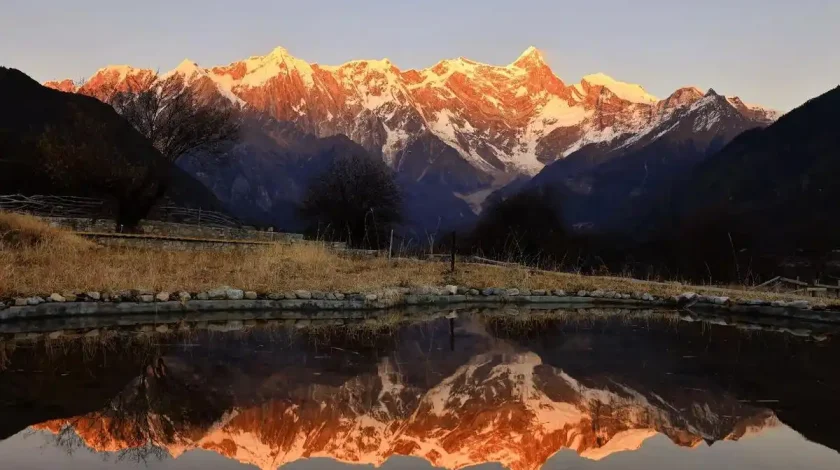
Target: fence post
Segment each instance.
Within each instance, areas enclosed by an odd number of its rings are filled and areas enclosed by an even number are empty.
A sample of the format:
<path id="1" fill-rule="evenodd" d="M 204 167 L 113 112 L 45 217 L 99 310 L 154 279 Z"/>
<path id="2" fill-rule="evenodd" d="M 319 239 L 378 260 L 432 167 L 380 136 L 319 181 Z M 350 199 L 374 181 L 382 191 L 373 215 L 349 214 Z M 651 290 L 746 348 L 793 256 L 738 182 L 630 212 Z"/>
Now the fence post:
<path id="1" fill-rule="evenodd" d="M 198 224 L 200 227 L 201 223 L 201 207 L 199 207 L 198 210 Z"/>
<path id="2" fill-rule="evenodd" d="M 455 340 L 454 323 L 454 319 L 455 318 L 447 316 L 449 317 L 449 328 L 450 332 L 449 336 L 450 340 L 450 350 L 454 352 Z"/>
<path id="3" fill-rule="evenodd" d="M 453 273 L 455 272 L 456 242 L 456 232 L 454 231 L 453 230 L 452 235 L 451 244 L 452 242 L 451 251 L 451 272 Z"/>
<path id="4" fill-rule="evenodd" d="M 390 234 L 389 244 L 388 259 L 391 260 L 392 258 L 393 238 L 393 229 L 391 229 Z"/>

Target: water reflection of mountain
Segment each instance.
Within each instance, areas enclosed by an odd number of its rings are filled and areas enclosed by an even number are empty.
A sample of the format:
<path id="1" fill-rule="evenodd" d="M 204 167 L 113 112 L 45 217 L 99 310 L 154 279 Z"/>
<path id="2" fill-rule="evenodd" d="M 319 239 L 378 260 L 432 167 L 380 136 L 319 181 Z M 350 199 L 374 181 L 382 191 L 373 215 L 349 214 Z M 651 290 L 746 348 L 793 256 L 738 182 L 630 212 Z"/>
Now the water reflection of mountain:
<path id="1" fill-rule="evenodd" d="M 144 362 L 135 375 L 102 406 L 82 415 L 45 421 L 35 427 L 55 431 L 58 440 L 66 443 L 78 435 L 85 445 L 99 451 L 150 452 L 158 448 L 173 456 L 200 447 L 261 468 L 274 468 L 301 458 L 325 456 L 346 462 L 380 464 L 391 455 L 418 455 L 437 466 L 456 468 L 495 460 L 514 469 L 536 469 L 557 451 L 569 447 L 588 459 L 601 459 L 613 453 L 637 449 L 644 440 L 660 432 L 680 447 L 737 439 L 779 424 L 773 411 L 743 403 L 719 385 L 714 375 L 689 373 L 661 362 L 686 362 L 684 344 L 695 340 L 683 335 L 676 351 L 657 350 L 657 341 L 626 326 L 611 332 L 581 328 L 506 339 L 487 333 L 483 322 L 473 321 L 460 325 L 455 349 L 450 351 L 446 324 L 433 324 L 409 328 L 389 343 L 373 348 L 349 348 L 333 343 L 314 343 L 286 337 L 287 341 L 253 335 L 231 342 L 199 341 L 187 352 L 176 350 Z"/>
<path id="2" fill-rule="evenodd" d="M 641 392 L 616 383 L 613 388 L 589 389 L 562 371 L 546 365 L 534 353 L 493 351 L 476 356 L 430 390 L 423 390 L 401 381 L 398 366 L 390 357 L 380 360 L 376 374 L 359 375 L 339 384 L 307 384 L 283 373 L 266 377 L 256 390 L 264 401 L 250 405 L 232 405 L 214 422 L 203 421 L 195 403 L 187 403 L 208 394 L 197 388 L 181 402 L 165 403 L 161 399 L 183 388 L 183 378 L 195 373 L 179 364 L 167 367 L 169 376 L 134 381 L 115 401 L 110 410 L 37 426 L 58 432 L 68 423 L 89 447 L 99 451 L 118 451 L 155 444 L 174 456 L 193 448 L 205 448 L 267 470 L 306 457 L 327 456 L 344 462 L 380 464 L 393 454 L 421 456 L 437 466 L 456 468 L 494 460 L 514 469 L 534 469 L 561 448 L 571 448 L 587 458 L 600 459 L 614 452 L 637 449 L 646 438 L 661 432 L 679 445 L 690 446 L 722 439 L 735 439 L 778 423 L 772 412 L 743 406 L 730 397 L 694 402 L 688 409 L 678 409 L 657 394 L 652 402 Z M 144 413 L 135 412 L 146 403 L 153 404 Z M 212 398 L 200 404 L 212 407 Z"/>

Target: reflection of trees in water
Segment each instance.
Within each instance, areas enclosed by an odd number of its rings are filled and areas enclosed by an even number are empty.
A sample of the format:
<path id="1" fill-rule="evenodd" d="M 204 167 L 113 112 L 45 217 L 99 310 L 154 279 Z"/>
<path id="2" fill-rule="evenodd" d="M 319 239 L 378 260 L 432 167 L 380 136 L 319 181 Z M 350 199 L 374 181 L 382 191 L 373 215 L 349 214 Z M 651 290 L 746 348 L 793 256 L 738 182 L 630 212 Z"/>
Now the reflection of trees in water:
<path id="1" fill-rule="evenodd" d="M 110 454 L 105 452 L 97 453 L 105 462 L 114 457 L 116 462 L 127 461 L 135 463 L 146 463 L 157 460 L 164 460 L 170 456 L 164 447 L 148 444 L 136 447 L 119 449 L 115 454 Z M 80 435 L 76 431 L 75 427 L 78 423 L 74 424 L 71 422 L 62 427 L 60 431 L 51 435 L 49 440 L 51 445 L 65 452 L 68 456 L 72 456 L 78 449 L 86 449 L 87 445 Z"/>
<path id="2" fill-rule="evenodd" d="M 116 451 L 116 459 L 140 462 L 169 457 L 167 446 L 191 439 L 202 433 L 219 419 L 223 410 L 230 406 L 230 398 L 213 394 L 202 388 L 197 376 L 187 369 L 173 371 L 161 356 L 144 363 L 141 373 L 105 406 L 98 411 L 68 420 L 54 436 L 54 444 L 70 454 L 80 447 L 86 447 L 89 443 L 96 451 Z"/>
<path id="3" fill-rule="evenodd" d="M 10 356 L 14 351 L 15 347 L 14 343 L 7 343 L 0 339 L 0 371 L 4 371 L 10 363 Z"/>
<path id="4" fill-rule="evenodd" d="M 606 402 L 594 399 L 589 399 L 588 408 L 591 413 L 591 427 L 596 440 L 596 445 L 600 447 L 606 444 L 613 435 L 621 431 L 627 430 L 629 425 L 652 427 L 648 410 L 644 410 L 644 415 L 633 420 L 632 413 L 633 409 L 638 408 L 632 406 L 628 403 L 612 399 Z"/>
<path id="5" fill-rule="evenodd" d="M 61 335 L 56 338 L 44 337 L 29 344 L 26 348 L 29 357 L 25 358 L 30 362 L 34 359 L 40 361 L 41 365 L 53 367 L 66 365 L 79 366 L 86 368 L 109 367 L 110 364 L 121 363 L 142 364 L 162 355 L 162 352 L 167 345 L 189 340 L 180 333 L 160 334 L 153 334 L 94 329 L 84 332 L 84 336 L 78 336 L 83 333 L 64 333 L 68 336 Z"/>

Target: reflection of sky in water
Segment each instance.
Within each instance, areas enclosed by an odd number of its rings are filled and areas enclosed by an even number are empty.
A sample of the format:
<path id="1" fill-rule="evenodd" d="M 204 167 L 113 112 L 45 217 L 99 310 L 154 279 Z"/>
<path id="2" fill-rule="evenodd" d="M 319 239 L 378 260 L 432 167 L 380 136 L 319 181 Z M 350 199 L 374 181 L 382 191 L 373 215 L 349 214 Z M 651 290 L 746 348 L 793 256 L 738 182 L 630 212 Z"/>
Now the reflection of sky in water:
<path id="1" fill-rule="evenodd" d="M 719 441 L 710 447 L 704 444 L 692 449 L 678 446 L 662 435 L 656 435 L 646 440 L 639 450 L 613 454 L 599 461 L 586 460 L 570 450 L 562 450 L 549 459 L 542 468 L 548 470 L 585 469 L 615 469 L 640 470 L 680 468 L 685 470 L 714 468 L 761 469 L 794 469 L 835 470 L 840 468 L 840 454 L 833 450 L 806 440 L 789 427 L 782 425 L 736 441 Z M 147 464 L 122 461 L 116 464 L 113 454 L 103 461 L 103 454 L 97 454 L 85 449 L 77 449 L 71 455 L 52 445 L 47 433 L 24 431 L 0 443 L 0 467 L 5 469 L 24 470 L 59 468 L 70 470 L 128 469 L 139 468 L 187 470 L 216 470 L 254 468 L 228 459 L 211 451 L 197 450 L 187 452 L 175 459 L 151 460 Z M 282 468 L 289 470 L 336 470 L 356 468 L 375 468 L 368 465 L 350 465 L 323 458 L 295 461 Z M 396 456 L 389 459 L 382 465 L 382 469 L 400 469 L 421 470 L 434 468 L 421 458 Z M 484 464 L 472 468 L 496 470 L 501 467 L 496 464 Z"/>

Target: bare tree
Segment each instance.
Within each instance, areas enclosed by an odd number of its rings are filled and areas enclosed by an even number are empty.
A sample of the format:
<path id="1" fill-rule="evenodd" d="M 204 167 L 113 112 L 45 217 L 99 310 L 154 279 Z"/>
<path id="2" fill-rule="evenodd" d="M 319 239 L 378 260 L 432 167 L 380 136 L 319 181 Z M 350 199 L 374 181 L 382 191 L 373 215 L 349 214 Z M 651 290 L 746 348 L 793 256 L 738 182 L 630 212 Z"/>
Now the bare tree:
<path id="1" fill-rule="evenodd" d="M 344 241 L 352 245 L 380 248 L 388 243 L 388 233 L 394 225 L 401 221 L 402 198 L 391 171 L 383 162 L 369 157 L 352 155 L 334 160 L 325 172 L 311 182 L 301 207 L 301 216 L 310 223 L 310 231 L 329 238 Z"/>
<path id="2" fill-rule="evenodd" d="M 187 84 L 181 75 L 160 78 L 151 76 L 133 77 L 116 88 L 81 89 L 81 93 L 87 93 L 109 104 L 137 130 L 151 141 L 155 148 L 172 162 L 189 153 L 198 152 L 218 156 L 238 137 L 240 128 L 240 116 L 236 107 L 223 98 L 212 92 L 202 93 L 200 84 Z"/>
<path id="3" fill-rule="evenodd" d="M 172 373 L 163 358 L 159 356 L 145 358 L 141 373 L 102 408 L 94 412 L 67 420 L 53 439 L 54 444 L 69 454 L 89 444 L 86 439 L 116 443 L 119 448 L 116 457 L 117 462 L 125 460 L 137 463 L 145 463 L 170 457 L 166 447 L 196 434 L 201 434 L 218 421 L 224 411 L 232 406 L 229 394 L 208 392 L 195 371 L 182 375 Z"/>
<path id="4" fill-rule="evenodd" d="M 505 200 L 499 201 L 484 211 L 471 236 L 470 244 L 484 254 L 498 259 L 529 264 L 538 262 L 543 255 L 555 263 L 565 257 L 569 246 L 569 239 L 563 223 L 561 201 L 552 189 L 526 189 Z"/>

